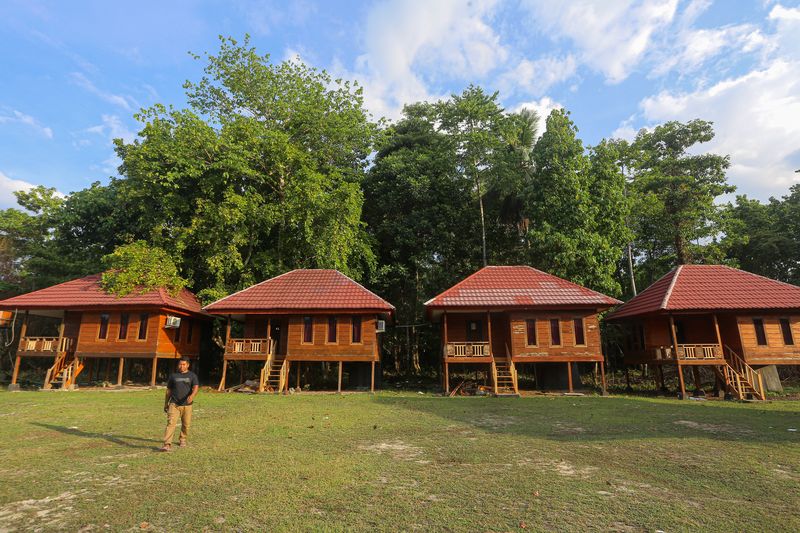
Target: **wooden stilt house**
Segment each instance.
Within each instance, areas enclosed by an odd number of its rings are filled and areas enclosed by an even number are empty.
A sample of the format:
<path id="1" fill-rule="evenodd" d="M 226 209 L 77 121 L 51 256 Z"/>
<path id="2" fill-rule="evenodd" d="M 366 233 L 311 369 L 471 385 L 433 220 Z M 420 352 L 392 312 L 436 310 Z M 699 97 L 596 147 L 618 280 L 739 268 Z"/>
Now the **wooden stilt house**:
<path id="1" fill-rule="evenodd" d="M 563 365 L 569 392 L 573 389 L 573 362 L 597 362 L 600 366 L 602 385 L 605 391 L 604 359 L 601 348 L 598 313 L 619 303 L 615 299 L 528 266 L 487 266 L 425 303 L 430 320 L 441 323 L 443 376 L 445 393 L 450 391 L 450 368 L 454 365 L 471 365 L 488 370 L 494 394 L 518 394 L 517 369 L 522 365 L 536 364 Z"/>
<path id="2" fill-rule="evenodd" d="M 676 366 L 681 398 L 687 397 L 683 369 L 692 368 L 696 391 L 700 389 L 699 366 L 711 367 L 730 395 L 740 398 L 765 399 L 763 381 L 755 369 L 767 365 L 800 365 L 800 287 L 788 284 L 723 265 L 682 265 L 672 270 L 638 295 L 607 316 L 606 320 L 623 328 L 625 341 L 623 347 L 625 363 L 631 365 L 646 364 L 655 366 L 657 378 L 663 387 L 664 366 Z"/>
<path id="3" fill-rule="evenodd" d="M 85 277 L 0 301 L 0 309 L 15 315 L 21 324 L 11 387 L 16 385 L 22 358 L 49 359 L 52 363 L 44 378 L 44 389 L 56 385 L 68 388 L 74 386 L 81 375 L 88 380 L 115 380 L 119 386 L 123 383 L 126 361 L 145 360 L 150 366 L 150 384 L 155 385 L 159 361 L 188 357 L 196 359 L 199 355 L 201 327 L 208 319 L 196 297 L 185 288 L 174 297 L 162 289 L 120 297 L 106 293 L 101 286 L 101 274 Z M 112 363 L 116 368 L 112 377 Z"/>
<path id="4" fill-rule="evenodd" d="M 205 307 L 206 312 L 228 319 L 222 378 L 219 387 L 220 391 L 225 388 L 228 363 L 232 361 L 259 361 L 262 365 L 259 382 L 259 391 L 286 391 L 291 385 L 301 388 L 303 366 L 308 363 L 325 364 L 337 363 L 338 383 L 337 390 L 342 391 L 344 364 L 348 364 L 353 374 L 359 369 L 368 371 L 370 390 L 375 388 L 376 364 L 380 363 L 379 335 L 384 329 L 386 321 L 394 313 L 394 307 L 350 278 L 335 270 L 315 269 L 299 269 L 277 276 L 226 297 Z M 242 336 L 234 336 L 231 330 L 233 320 L 241 324 Z"/>

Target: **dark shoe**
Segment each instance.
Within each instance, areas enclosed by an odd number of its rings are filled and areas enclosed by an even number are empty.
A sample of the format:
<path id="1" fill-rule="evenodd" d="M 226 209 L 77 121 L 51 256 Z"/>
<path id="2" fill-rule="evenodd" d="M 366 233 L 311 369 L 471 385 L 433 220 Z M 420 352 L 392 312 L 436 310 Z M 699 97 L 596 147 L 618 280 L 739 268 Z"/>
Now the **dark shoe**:
<path id="1" fill-rule="evenodd" d="M 161 452 L 170 452 L 171 450 L 171 445 L 164 445 L 158 450 Z"/>

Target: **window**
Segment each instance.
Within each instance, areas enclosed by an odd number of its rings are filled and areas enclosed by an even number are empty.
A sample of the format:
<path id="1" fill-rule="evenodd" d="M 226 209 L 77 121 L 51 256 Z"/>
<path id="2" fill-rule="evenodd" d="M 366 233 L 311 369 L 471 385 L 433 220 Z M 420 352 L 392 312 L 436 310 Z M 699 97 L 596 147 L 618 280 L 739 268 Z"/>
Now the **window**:
<path id="1" fill-rule="evenodd" d="M 753 321 L 756 336 L 757 344 L 763 346 L 767 345 L 766 333 L 765 332 L 763 319 L 759 318 L 754 318 Z"/>
<path id="2" fill-rule="evenodd" d="M 180 342 L 181 337 L 182 321 L 183 323 L 182 319 L 177 328 L 175 328 L 174 338 L 174 342 L 176 343 Z"/>
<path id="3" fill-rule="evenodd" d="M 193 323 L 190 319 L 186 319 L 187 327 L 187 334 L 186 341 L 189 345 L 192 341 L 193 335 Z"/>
<path id="4" fill-rule="evenodd" d="M 551 346 L 560 346 L 561 344 L 560 319 L 550 319 L 551 341 Z"/>
<path id="5" fill-rule="evenodd" d="M 121 313 L 120 316 L 120 327 L 118 335 L 118 340 L 126 340 L 127 336 L 129 321 L 129 313 Z"/>
<path id="6" fill-rule="evenodd" d="M 792 333 L 790 320 L 787 318 L 780 318 L 780 324 L 783 337 L 784 345 L 794 345 L 793 335 Z"/>
<path id="7" fill-rule="evenodd" d="M 575 346 L 586 346 L 585 338 L 583 318 L 575 318 L 573 320 L 575 340 Z"/>
<path id="8" fill-rule="evenodd" d="M 100 314 L 100 326 L 98 336 L 99 339 L 107 339 L 109 320 L 109 314 Z"/>
<path id="9" fill-rule="evenodd" d="M 677 343 L 680 344 L 687 344 L 685 329 L 683 321 L 675 321 L 675 328 Z"/>
<path id="10" fill-rule="evenodd" d="M 637 343 L 638 341 L 637 347 L 642 350 L 645 349 L 645 332 L 644 325 L 642 324 L 638 324 L 637 328 L 638 338 Z"/>
<path id="11" fill-rule="evenodd" d="M 303 317 L 303 343 L 313 343 L 313 317 L 307 317 Z"/>
<path id="12" fill-rule="evenodd" d="M 527 336 L 526 341 L 527 346 L 537 346 L 537 333 L 536 329 L 537 325 L 535 319 L 526 319 L 526 332 Z"/>
<path id="13" fill-rule="evenodd" d="M 145 340 L 147 337 L 147 333 L 149 317 L 149 313 L 143 313 L 139 315 L 139 319 L 138 340 Z"/>
<path id="14" fill-rule="evenodd" d="M 352 330 L 352 343 L 357 344 L 362 342 L 362 318 L 359 316 L 353 316 L 351 320 Z"/>
<path id="15" fill-rule="evenodd" d="M 466 323 L 467 330 L 466 333 L 466 340 L 469 342 L 479 342 L 483 340 L 482 325 L 481 321 L 468 320 Z"/>
<path id="16" fill-rule="evenodd" d="M 328 316 L 328 322 L 327 343 L 337 343 L 337 327 L 338 321 L 335 316 Z"/>

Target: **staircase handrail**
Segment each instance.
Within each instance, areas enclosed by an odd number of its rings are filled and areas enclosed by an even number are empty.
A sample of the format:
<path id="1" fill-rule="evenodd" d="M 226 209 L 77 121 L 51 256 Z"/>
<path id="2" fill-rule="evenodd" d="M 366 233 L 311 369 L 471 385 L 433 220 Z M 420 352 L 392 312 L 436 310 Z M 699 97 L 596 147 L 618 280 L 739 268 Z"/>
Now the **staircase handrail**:
<path id="1" fill-rule="evenodd" d="M 740 376 L 743 377 L 759 399 L 765 400 L 762 377 L 740 356 L 728 346 L 726 344 L 725 347 L 729 356 L 728 363 L 737 375 L 737 381 Z M 740 385 L 738 384 L 741 392 Z"/>
<path id="2" fill-rule="evenodd" d="M 67 356 L 67 352 L 62 352 L 57 354 L 53 364 L 48 370 L 45 377 L 44 385 L 43 389 L 50 389 L 52 385 L 51 384 L 51 380 L 58 376 L 63 369 L 63 364 Z"/>

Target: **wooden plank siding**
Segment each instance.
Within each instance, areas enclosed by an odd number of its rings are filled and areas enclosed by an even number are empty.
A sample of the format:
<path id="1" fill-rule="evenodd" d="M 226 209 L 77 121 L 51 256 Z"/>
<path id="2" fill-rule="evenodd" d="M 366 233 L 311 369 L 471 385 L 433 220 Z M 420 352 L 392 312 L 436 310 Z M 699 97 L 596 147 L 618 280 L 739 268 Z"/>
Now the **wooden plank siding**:
<path id="1" fill-rule="evenodd" d="M 737 315 L 736 321 L 741 342 L 741 355 L 748 364 L 755 365 L 784 364 L 800 364 L 800 315 L 778 314 L 763 314 L 756 313 L 747 315 Z M 792 336 L 794 340 L 794 345 L 785 345 L 780 324 L 780 318 L 789 319 Z M 758 345 L 753 318 L 759 318 L 763 320 L 766 337 L 767 345 Z"/>
<path id="2" fill-rule="evenodd" d="M 199 356 L 199 349 L 202 323 L 198 320 L 182 316 L 182 330 L 181 340 L 176 344 L 174 340 L 175 330 L 164 328 L 168 313 L 160 310 L 150 310 L 137 309 L 124 311 L 114 310 L 108 312 L 109 318 L 108 331 L 105 339 L 99 339 L 100 321 L 101 312 L 87 311 L 82 313 L 75 355 L 83 357 L 133 357 L 150 358 L 155 357 L 174 358 L 184 356 L 195 357 Z M 140 316 L 144 313 L 149 313 L 146 338 L 142 340 L 138 338 L 140 323 Z M 119 339 L 121 316 L 124 312 L 129 315 L 127 339 Z M 188 331 L 186 323 L 189 319 L 194 322 L 192 342 L 187 342 Z"/>
<path id="3" fill-rule="evenodd" d="M 269 315 L 269 320 L 273 329 L 277 326 L 281 328 L 280 345 L 277 349 L 278 353 L 286 355 L 288 361 L 379 361 L 378 339 L 376 330 L 377 318 L 374 314 L 338 314 Z M 246 315 L 243 329 L 245 338 L 267 338 L 267 315 L 263 314 Z M 352 316 L 360 316 L 362 320 L 361 329 L 361 343 L 352 343 Z M 304 321 L 305 316 L 311 316 L 313 320 L 313 338 L 311 343 L 303 343 Z M 328 319 L 331 315 L 337 317 L 337 339 L 335 343 L 328 343 Z"/>
<path id="4" fill-rule="evenodd" d="M 514 362 L 530 362 L 603 361 L 598 314 L 593 310 L 575 311 L 519 312 L 510 313 L 511 349 Z M 576 345 L 573 319 L 583 319 L 585 345 Z M 527 320 L 536 319 L 536 346 L 527 345 Z M 553 345 L 551 341 L 551 327 L 550 321 L 554 319 L 559 320 L 561 341 L 561 345 Z"/>

